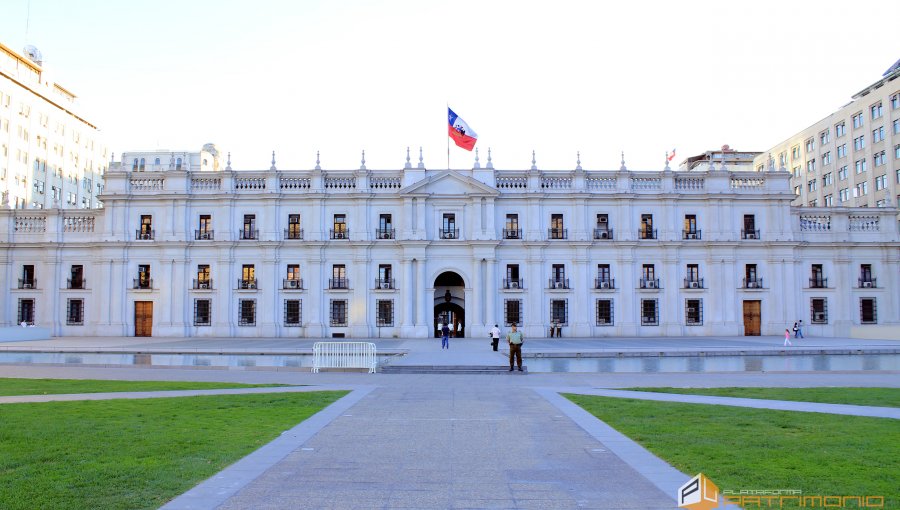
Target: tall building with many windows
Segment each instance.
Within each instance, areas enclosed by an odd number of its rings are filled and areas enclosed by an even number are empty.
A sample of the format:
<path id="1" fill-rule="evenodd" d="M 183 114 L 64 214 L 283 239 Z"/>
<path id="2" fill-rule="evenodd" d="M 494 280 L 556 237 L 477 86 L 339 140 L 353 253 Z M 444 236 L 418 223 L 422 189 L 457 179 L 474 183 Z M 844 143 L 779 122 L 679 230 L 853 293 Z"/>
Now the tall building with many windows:
<path id="1" fill-rule="evenodd" d="M 895 208 L 795 209 L 787 172 L 758 172 L 727 157 L 675 171 L 589 170 L 494 169 L 492 164 L 461 170 L 428 170 L 422 163 L 397 169 L 285 170 L 234 171 L 220 163 L 214 144 L 195 152 L 129 152 L 108 171 L 103 210 L 0 210 L 0 325 L 31 323 L 50 328 L 55 336 L 99 335 L 213 337 L 425 337 L 435 335 L 437 323 L 450 324 L 458 336 L 484 338 L 494 324 L 517 324 L 529 338 L 548 336 L 550 324 L 559 324 L 564 337 L 754 335 L 779 335 L 799 318 L 809 324 L 808 333 L 815 336 L 856 335 L 887 338 L 900 332 L 900 241 Z"/>
<path id="2" fill-rule="evenodd" d="M 70 209 L 91 209 L 103 206 L 98 198 L 103 191 L 103 178 L 110 159 L 97 127 L 85 118 L 78 108 L 75 94 L 47 77 L 39 50 L 30 45 L 22 55 L 0 43 L 0 208 L 29 209 L 57 208 Z"/>
<path id="3" fill-rule="evenodd" d="M 757 157 L 754 163 L 757 170 L 763 170 L 771 166 L 788 170 L 791 174 L 791 186 L 796 197 L 793 204 L 798 206 L 845 207 L 879 207 L 900 202 L 900 78 L 900 61 L 897 61 L 879 80 L 852 96 L 852 101 L 837 111 L 783 141 Z"/>

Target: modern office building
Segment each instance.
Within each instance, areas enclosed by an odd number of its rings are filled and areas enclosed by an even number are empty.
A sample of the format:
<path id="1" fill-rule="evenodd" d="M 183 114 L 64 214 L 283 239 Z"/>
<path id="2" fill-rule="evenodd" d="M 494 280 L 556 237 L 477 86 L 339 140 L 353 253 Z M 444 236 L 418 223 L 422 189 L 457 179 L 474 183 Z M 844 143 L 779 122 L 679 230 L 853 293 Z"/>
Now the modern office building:
<path id="1" fill-rule="evenodd" d="M 885 72 L 882 78 L 852 96 L 852 101 L 821 120 L 795 134 L 758 156 L 754 163 L 757 170 L 762 171 L 771 165 L 788 170 L 791 174 L 791 186 L 795 195 L 794 205 L 814 207 L 880 207 L 898 204 L 900 197 L 900 98 L 900 60 Z"/>
<path id="2" fill-rule="evenodd" d="M 138 335 L 201 337 L 425 337 L 434 335 L 437 322 L 450 323 L 460 336 L 485 338 L 493 324 L 518 324 L 530 338 L 547 336 L 550 323 L 560 323 L 564 337 L 643 336 L 780 335 L 799 318 L 813 335 L 888 335 L 900 332 L 900 243 L 895 208 L 793 209 L 790 173 L 716 164 L 675 171 L 600 170 L 586 170 L 494 169 L 492 161 L 463 170 L 428 170 L 422 162 L 396 169 L 286 170 L 233 171 L 210 143 L 198 152 L 132 152 L 110 166 L 101 210 L 0 210 L 0 281 L 2 325 L 32 323 L 51 328 L 54 335 Z"/>
<path id="3" fill-rule="evenodd" d="M 110 158 L 97 127 L 79 111 L 75 94 L 49 78 L 39 51 L 32 46 L 25 47 L 24 56 L 0 43 L 0 208 L 31 209 L 57 208 L 70 209 L 89 209 L 102 207 L 98 197 L 103 192 L 103 177 Z"/>

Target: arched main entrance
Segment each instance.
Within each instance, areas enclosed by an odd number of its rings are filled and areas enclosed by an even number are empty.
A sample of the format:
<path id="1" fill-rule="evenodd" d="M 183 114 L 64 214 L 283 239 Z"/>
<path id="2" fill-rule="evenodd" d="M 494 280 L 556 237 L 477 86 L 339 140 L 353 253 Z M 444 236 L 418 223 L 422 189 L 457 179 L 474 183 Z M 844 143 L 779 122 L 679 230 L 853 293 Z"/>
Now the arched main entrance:
<path id="1" fill-rule="evenodd" d="M 451 271 L 441 273 L 434 281 L 434 335 L 439 338 L 440 332 L 437 327 L 438 324 L 449 324 L 452 336 L 460 338 L 465 336 L 465 283 L 460 275 Z"/>

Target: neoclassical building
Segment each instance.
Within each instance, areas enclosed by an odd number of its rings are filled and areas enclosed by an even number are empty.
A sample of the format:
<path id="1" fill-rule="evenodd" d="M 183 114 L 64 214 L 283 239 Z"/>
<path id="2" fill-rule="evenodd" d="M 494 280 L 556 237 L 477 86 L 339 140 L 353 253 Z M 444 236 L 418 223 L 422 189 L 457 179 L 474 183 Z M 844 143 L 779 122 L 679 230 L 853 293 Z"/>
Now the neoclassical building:
<path id="1" fill-rule="evenodd" d="M 321 170 L 279 170 L 233 171 L 211 144 L 194 153 L 148 152 L 122 154 L 122 161 L 110 164 L 102 199 L 104 210 L 0 210 L 0 281 L 3 325 L 32 323 L 51 328 L 54 335 L 351 338 L 429 337 L 439 322 L 451 324 L 458 336 L 485 338 L 491 326 L 517 323 L 529 337 L 548 337 L 551 324 L 558 324 L 564 337 L 754 335 L 778 335 L 802 318 L 810 335 L 890 336 L 900 330 L 900 243 L 896 208 L 791 208 L 790 172 L 721 163 L 655 171 L 594 170 L 494 169 L 491 161 L 466 170 L 434 170 L 410 163 L 397 170 Z"/>

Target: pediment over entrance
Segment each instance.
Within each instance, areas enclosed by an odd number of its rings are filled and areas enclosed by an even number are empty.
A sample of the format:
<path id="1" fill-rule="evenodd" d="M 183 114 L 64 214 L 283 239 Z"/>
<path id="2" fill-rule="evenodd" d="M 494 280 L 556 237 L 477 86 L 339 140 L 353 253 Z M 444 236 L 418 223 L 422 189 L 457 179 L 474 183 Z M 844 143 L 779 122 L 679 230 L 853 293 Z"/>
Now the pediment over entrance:
<path id="1" fill-rule="evenodd" d="M 398 192 L 402 195 L 407 194 L 452 195 L 485 196 L 499 196 L 498 190 L 475 179 L 452 170 L 446 170 L 421 180 L 403 188 Z"/>

